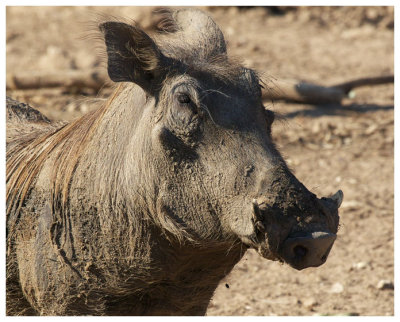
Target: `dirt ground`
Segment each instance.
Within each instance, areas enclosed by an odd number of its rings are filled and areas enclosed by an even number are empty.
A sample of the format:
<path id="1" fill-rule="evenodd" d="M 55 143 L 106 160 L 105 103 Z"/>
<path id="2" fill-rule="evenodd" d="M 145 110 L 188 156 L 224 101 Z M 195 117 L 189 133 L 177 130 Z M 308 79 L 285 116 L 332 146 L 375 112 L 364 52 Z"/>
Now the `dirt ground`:
<path id="1" fill-rule="evenodd" d="M 357 89 L 355 98 L 345 100 L 342 105 L 311 105 L 265 101 L 265 106 L 280 114 L 282 119 L 274 124 L 273 133 L 278 146 L 298 178 L 319 197 L 342 189 L 345 197 L 340 211 L 341 224 L 337 240 L 326 263 L 322 267 L 296 271 L 285 265 L 265 260 L 252 251 L 248 251 L 244 258 L 218 288 L 209 307 L 207 315 L 394 315 L 394 87 L 390 84 Z M 324 85 L 329 85 L 361 77 L 394 74 L 394 11 L 392 7 L 350 7 L 266 8 L 206 7 L 224 32 L 230 54 L 242 58 L 245 65 L 254 68 L 263 74 L 267 84 L 269 79 L 301 79 Z M 6 7 L 6 65 L 8 73 L 44 70 L 86 69 L 102 65 L 102 59 L 95 55 L 98 45 L 93 37 L 91 21 L 99 12 L 134 19 L 147 29 L 153 23 L 150 14 L 152 7 Z M 107 97 L 111 89 L 105 88 L 98 93 L 89 89 L 64 90 L 60 89 L 20 90 L 8 90 L 7 95 L 36 107 L 53 119 L 71 120 L 91 109 L 86 98 Z"/>

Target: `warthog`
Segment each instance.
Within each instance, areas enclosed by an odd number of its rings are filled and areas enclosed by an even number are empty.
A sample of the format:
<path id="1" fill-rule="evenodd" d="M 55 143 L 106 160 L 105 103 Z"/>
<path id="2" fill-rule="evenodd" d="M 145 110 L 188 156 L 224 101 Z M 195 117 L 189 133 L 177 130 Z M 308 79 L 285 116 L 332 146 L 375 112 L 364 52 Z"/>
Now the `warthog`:
<path id="1" fill-rule="evenodd" d="M 204 315 L 215 289 L 250 247 L 266 258 L 283 262 L 299 270 L 324 263 L 336 237 L 339 220 L 338 211 L 342 198 L 341 190 L 330 198 L 318 198 L 296 179 L 271 141 L 271 130 L 274 114 L 262 106 L 260 81 L 256 73 L 228 58 L 223 34 L 210 17 L 198 10 L 184 9 L 165 13 L 164 31 L 151 37 L 138 27 L 113 20 L 99 24 L 107 49 L 108 73 L 112 81 L 119 83 L 111 97 L 98 109 L 68 124 L 54 124 L 25 105 L 23 111 L 10 100 L 7 142 L 7 314 L 74 315 Z"/>

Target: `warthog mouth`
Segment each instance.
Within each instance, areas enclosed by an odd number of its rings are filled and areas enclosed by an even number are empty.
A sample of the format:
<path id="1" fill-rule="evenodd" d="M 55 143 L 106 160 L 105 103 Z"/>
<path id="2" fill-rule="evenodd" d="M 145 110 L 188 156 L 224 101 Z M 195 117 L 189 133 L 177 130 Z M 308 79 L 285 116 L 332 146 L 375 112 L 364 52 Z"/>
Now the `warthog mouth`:
<path id="1" fill-rule="evenodd" d="M 313 233 L 308 233 L 298 236 L 289 236 L 282 244 L 279 253 L 280 258 L 292 267 L 298 270 L 301 270 L 308 267 L 317 267 L 325 263 L 336 238 L 336 235 L 328 232 L 311 232 Z"/>
<path id="2" fill-rule="evenodd" d="M 270 219 L 266 216 L 271 216 L 266 208 L 264 204 L 259 204 L 256 199 L 253 199 L 253 222 L 255 233 L 251 247 L 255 248 L 260 255 L 267 259 L 284 262 L 298 270 L 310 267 L 317 267 L 325 263 L 336 238 L 336 233 L 339 221 L 338 210 L 343 198 L 343 193 L 339 190 L 336 194 L 329 198 L 318 199 L 318 203 L 321 207 L 327 221 L 322 224 L 328 227 L 321 230 L 315 227 L 310 231 L 305 230 L 301 231 L 284 233 L 278 224 L 273 222 L 269 223 Z"/>
<path id="3" fill-rule="evenodd" d="M 295 269 L 300 270 L 310 267 L 318 267 L 325 263 L 336 238 L 336 234 L 328 232 L 315 231 L 306 233 L 289 235 L 286 239 L 283 240 L 276 251 L 272 251 L 268 242 L 268 237 L 265 233 L 265 238 L 262 242 L 258 239 L 259 241 L 251 246 L 263 257 L 270 260 L 283 262 Z"/>

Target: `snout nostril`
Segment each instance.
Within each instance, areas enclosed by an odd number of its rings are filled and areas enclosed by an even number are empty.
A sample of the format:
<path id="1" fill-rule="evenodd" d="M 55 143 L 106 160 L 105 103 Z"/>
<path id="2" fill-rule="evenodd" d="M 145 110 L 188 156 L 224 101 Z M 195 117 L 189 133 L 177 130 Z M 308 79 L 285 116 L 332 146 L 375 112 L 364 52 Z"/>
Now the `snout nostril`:
<path id="1" fill-rule="evenodd" d="M 296 245 L 293 249 L 294 254 L 296 258 L 302 258 L 307 255 L 308 250 L 304 246 L 300 245 Z"/>
<path id="2" fill-rule="evenodd" d="M 294 235 L 294 237 L 288 237 L 283 243 L 281 252 L 283 260 L 288 263 L 293 267 L 299 270 L 309 267 L 316 267 L 321 265 L 326 261 L 336 237 L 336 235 L 331 233 L 317 231 L 303 235 Z"/>

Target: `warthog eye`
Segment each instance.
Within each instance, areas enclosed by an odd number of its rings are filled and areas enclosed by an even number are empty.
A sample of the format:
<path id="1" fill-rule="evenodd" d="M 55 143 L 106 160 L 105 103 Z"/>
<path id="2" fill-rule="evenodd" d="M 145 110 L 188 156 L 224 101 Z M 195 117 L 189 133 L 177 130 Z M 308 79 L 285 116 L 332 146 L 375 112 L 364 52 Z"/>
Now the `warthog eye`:
<path id="1" fill-rule="evenodd" d="M 179 93 L 177 97 L 179 103 L 184 104 L 189 104 L 191 101 L 190 97 L 187 94 L 183 93 Z"/>

